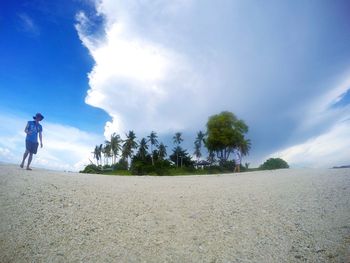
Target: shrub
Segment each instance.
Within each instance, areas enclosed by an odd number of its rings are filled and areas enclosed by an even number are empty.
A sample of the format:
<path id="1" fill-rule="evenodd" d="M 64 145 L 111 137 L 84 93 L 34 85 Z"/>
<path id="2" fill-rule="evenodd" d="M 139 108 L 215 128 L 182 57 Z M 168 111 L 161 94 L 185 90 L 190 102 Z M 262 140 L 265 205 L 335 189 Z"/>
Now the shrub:
<path id="1" fill-rule="evenodd" d="M 223 172 L 227 171 L 232 172 L 233 172 L 235 166 L 235 162 L 233 161 L 226 160 L 228 161 L 223 160 L 219 162 L 220 167 L 221 167 Z"/>
<path id="2" fill-rule="evenodd" d="M 170 170 L 171 166 L 170 162 L 167 160 L 156 160 L 153 167 L 155 174 L 160 175 L 168 175 Z"/>
<path id="3" fill-rule="evenodd" d="M 260 169 L 265 170 L 281 169 L 285 168 L 289 168 L 289 166 L 287 162 L 280 158 L 271 158 L 266 161 L 260 166 Z"/>
<path id="4" fill-rule="evenodd" d="M 131 166 L 130 169 L 132 174 L 135 175 L 144 175 L 149 174 L 153 170 L 151 165 L 143 161 L 139 160 L 134 160 L 136 161 L 133 161 Z"/>
<path id="5" fill-rule="evenodd" d="M 131 173 L 134 175 L 168 175 L 170 170 L 171 166 L 170 162 L 167 160 L 156 160 L 153 166 L 150 161 L 146 160 L 142 160 L 134 158 L 131 167 Z"/>
<path id="6" fill-rule="evenodd" d="M 127 160 L 123 159 L 120 159 L 119 162 L 112 165 L 112 169 L 115 171 L 116 170 L 128 170 L 128 164 Z"/>
<path id="7" fill-rule="evenodd" d="M 102 173 L 101 167 L 94 164 L 89 164 L 91 165 L 87 165 L 84 169 L 85 170 L 80 171 L 80 173 L 93 173 L 98 174 Z"/>

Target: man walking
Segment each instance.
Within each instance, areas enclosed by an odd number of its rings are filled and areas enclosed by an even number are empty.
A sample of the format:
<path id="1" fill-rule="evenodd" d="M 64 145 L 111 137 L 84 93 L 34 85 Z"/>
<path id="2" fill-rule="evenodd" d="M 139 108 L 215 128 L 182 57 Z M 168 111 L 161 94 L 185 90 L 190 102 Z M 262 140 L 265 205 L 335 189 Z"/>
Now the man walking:
<path id="1" fill-rule="evenodd" d="M 241 163 L 242 155 L 240 147 L 236 147 L 234 150 L 234 160 L 235 164 L 234 173 L 239 173 L 240 171 L 240 167 Z"/>
<path id="2" fill-rule="evenodd" d="M 41 148 L 43 147 L 42 140 L 42 126 L 38 123 L 44 119 L 43 115 L 39 113 L 38 113 L 33 117 L 34 121 L 28 121 L 28 122 L 24 130 L 27 135 L 26 136 L 26 150 L 23 156 L 23 160 L 20 166 L 22 169 L 24 166 L 25 161 L 28 155 L 29 155 L 28 161 L 26 169 L 31 171 L 30 165 L 33 155 L 37 153 L 38 145 L 39 145 L 38 140 L 38 134 L 39 136 Z"/>

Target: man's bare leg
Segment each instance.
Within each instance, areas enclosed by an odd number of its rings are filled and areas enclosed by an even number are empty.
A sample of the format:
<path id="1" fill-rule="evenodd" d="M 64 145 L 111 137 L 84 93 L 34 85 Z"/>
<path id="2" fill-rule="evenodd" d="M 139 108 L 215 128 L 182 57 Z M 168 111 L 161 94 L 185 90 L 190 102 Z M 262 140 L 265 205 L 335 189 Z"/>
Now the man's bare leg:
<path id="1" fill-rule="evenodd" d="M 22 169 L 24 167 L 24 163 L 29 153 L 27 149 L 23 155 L 23 159 L 22 162 L 20 166 Z"/>
<path id="2" fill-rule="evenodd" d="M 236 165 L 234 169 L 234 173 L 239 173 L 240 171 L 240 166 L 238 165 Z"/>
<path id="3" fill-rule="evenodd" d="M 33 170 L 29 167 L 32 160 L 33 155 L 31 152 L 29 155 L 27 167 L 26 169 L 29 170 Z"/>

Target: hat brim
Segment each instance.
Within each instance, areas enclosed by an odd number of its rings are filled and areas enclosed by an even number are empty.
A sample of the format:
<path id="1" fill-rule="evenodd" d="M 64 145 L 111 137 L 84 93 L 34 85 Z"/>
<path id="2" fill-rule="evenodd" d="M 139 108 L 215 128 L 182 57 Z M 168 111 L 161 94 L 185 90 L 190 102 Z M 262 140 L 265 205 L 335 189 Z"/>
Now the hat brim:
<path id="1" fill-rule="evenodd" d="M 38 117 L 40 121 L 44 119 L 44 116 L 40 115 L 41 116 L 33 116 L 33 118 L 35 121 Z"/>

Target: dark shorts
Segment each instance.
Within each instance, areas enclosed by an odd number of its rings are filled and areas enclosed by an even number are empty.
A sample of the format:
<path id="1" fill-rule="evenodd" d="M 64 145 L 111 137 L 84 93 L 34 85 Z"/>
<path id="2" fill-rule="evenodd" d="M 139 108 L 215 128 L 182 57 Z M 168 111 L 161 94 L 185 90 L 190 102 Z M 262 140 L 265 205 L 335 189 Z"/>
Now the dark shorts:
<path id="1" fill-rule="evenodd" d="M 36 154 L 37 152 L 38 147 L 39 143 L 30 141 L 28 140 L 26 140 L 26 149 L 29 153 Z"/>

